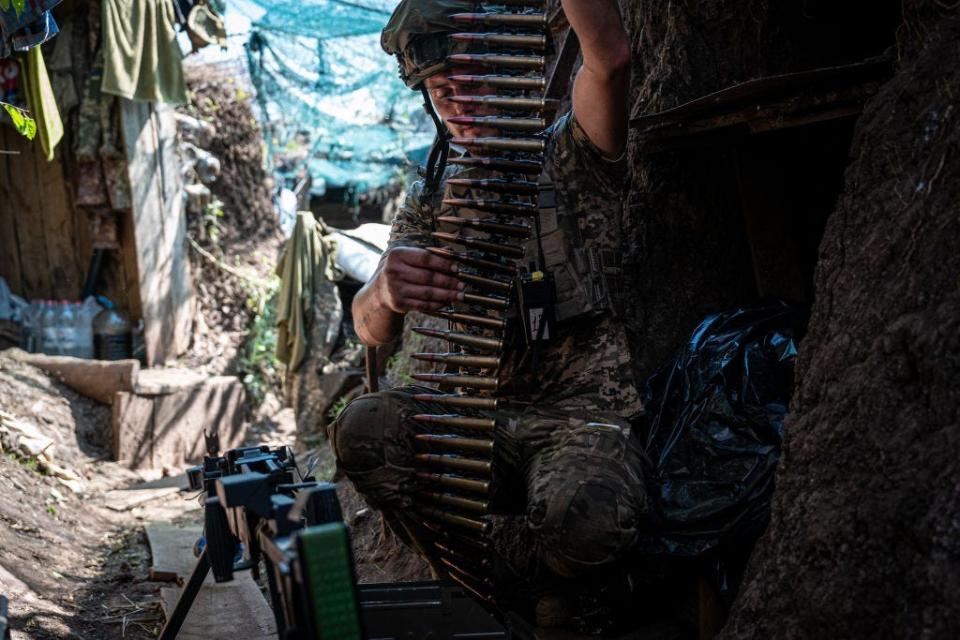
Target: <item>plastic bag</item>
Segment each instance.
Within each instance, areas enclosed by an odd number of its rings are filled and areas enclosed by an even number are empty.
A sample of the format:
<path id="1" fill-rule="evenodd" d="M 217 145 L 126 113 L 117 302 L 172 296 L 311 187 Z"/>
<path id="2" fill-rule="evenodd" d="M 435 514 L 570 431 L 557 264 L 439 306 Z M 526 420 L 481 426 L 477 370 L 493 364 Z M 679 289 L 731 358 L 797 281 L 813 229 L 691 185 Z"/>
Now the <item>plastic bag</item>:
<path id="1" fill-rule="evenodd" d="M 12 294 L 4 278 L 0 276 L 0 319 L 17 323 L 21 323 L 21 312 L 27 305 L 26 301 L 20 297 Z"/>
<path id="2" fill-rule="evenodd" d="M 648 380 L 645 391 L 647 415 L 634 431 L 654 466 L 648 483 L 653 510 L 659 522 L 653 533 L 640 539 L 638 552 L 693 557 L 724 544 L 749 543 L 765 529 L 769 516 L 769 507 L 793 383 L 793 370 L 797 351 L 795 338 L 804 318 L 797 310 L 779 302 L 715 315 L 704 320 L 675 359 Z"/>

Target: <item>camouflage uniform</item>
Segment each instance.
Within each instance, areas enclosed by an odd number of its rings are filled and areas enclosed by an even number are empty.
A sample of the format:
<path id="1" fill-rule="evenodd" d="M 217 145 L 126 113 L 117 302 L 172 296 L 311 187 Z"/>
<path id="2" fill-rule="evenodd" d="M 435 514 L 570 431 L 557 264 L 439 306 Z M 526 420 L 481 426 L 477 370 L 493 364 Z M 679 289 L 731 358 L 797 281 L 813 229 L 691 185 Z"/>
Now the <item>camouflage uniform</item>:
<path id="1" fill-rule="evenodd" d="M 497 440 L 500 453 L 496 460 L 506 496 L 524 486 L 526 523 L 533 536 L 536 555 L 549 569 L 562 576 L 576 576 L 614 561 L 633 544 L 647 517 L 648 507 L 643 481 L 644 457 L 630 435 L 630 420 L 642 411 L 640 396 L 633 376 L 624 326 L 609 313 L 600 317 L 573 319 L 558 325 L 557 335 L 539 356 L 536 373 L 515 354 L 501 368 L 501 397 L 523 401 L 526 409 L 500 413 Z M 445 407 L 414 401 L 410 395 L 432 390 L 403 388 L 361 397 L 346 408 L 330 432 L 339 466 L 373 506 L 394 512 L 401 521 L 412 502 L 410 491 L 414 488 L 414 435 L 424 428 L 409 418 L 418 413 L 446 413 Z M 574 212 L 584 246 L 619 251 L 624 226 L 621 187 L 626 160 L 610 161 L 593 145 L 571 112 L 550 129 L 545 167 L 567 212 Z M 446 198 L 473 196 L 446 183 L 430 197 L 424 198 L 422 181 L 414 184 L 392 226 L 391 246 L 434 247 L 431 231 L 446 230 L 435 218 L 459 213 L 441 201 Z M 483 170 L 450 167 L 444 177 L 492 178 Z"/>

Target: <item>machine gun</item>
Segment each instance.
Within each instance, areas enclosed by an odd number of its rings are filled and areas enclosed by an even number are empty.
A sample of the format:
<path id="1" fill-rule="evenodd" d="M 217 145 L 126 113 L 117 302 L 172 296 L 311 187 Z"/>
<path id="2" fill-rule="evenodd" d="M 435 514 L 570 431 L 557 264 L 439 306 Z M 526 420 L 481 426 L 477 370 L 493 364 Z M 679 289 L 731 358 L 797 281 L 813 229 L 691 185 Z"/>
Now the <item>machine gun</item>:
<path id="1" fill-rule="evenodd" d="M 206 542 L 196 566 L 160 636 L 161 640 L 175 639 L 209 571 L 218 583 L 232 580 L 239 549 L 243 549 L 243 558 L 257 579 L 263 564 L 280 640 L 359 640 L 366 637 L 443 638 L 463 637 L 464 632 L 478 638 L 509 638 L 511 634 L 459 588 L 433 582 L 357 586 L 348 532 L 333 485 L 300 476 L 293 453 L 288 447 L 260 447 L 235 449 L 222 456 L 207 455 L 202 465 L 188 470 L 191 488 L 204 491 Z"/>

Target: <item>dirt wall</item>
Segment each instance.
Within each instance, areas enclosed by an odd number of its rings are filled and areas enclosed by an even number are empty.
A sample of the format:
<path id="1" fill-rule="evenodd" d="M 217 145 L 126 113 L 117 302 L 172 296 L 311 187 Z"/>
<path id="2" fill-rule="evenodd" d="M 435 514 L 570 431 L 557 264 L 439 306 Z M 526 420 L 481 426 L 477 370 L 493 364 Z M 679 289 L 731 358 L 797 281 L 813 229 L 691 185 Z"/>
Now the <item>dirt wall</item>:
<path id="1" fill-rule="evenodd" d="M 858 124 L 843 194 L 829 222 L 821 247 L 816 282 L 817 295 L 808 336 L 801 347 L 797 376 L 798 384 L 774 501 L 772 524 L 753 557 L 745 584 L 723 638 L 943 638 L 960 636 L 960 466 L 956 453 L 960 448 L 960 256 L 955 247 L 960 234 L 958 207 L 960 152 L 957 101 L 960 91 L 960 13 L 940 2 L 905 2 L 905 22 L 899 33 L 901 58 L 898 74 L 871 100 Z"/>
<path id="2" fill-rule="evenodd" d="M 628 199 L 631 243 L 626 258 L 634 275 L 627 298 L 634 358 L 640 379 L 648 377 L 705 315 L 748 302 L 756 296 L 738 191 L 733 146 L 726 146 L 642 155 L 635 137 L 630 146 L 632 173 Z M 625 20 L 633 45 L 632 115 L 639 116 L 671 108 L 748 79 L 857 61 L 882 53 L 892 42 L 899 14 L 899 2 L 856 0 L 838 5 L 816 0 L 793 0 L 784 2 L 715 0 L 664 3 L 650 0 L 622 0 Z"/>

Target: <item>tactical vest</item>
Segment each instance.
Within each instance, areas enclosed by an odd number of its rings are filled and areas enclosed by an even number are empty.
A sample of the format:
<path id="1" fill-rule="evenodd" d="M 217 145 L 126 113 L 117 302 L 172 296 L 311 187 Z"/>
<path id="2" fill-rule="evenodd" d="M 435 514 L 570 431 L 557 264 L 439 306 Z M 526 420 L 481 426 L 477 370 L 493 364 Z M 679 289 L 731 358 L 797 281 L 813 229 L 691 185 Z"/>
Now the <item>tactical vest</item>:
<path id="1" fill-rule="evenodd" d="M 614 317 L 621 317 L 623 310 L 623 270 L 621 252 L 617 249 L 586 246 L 574 212 L 569 212 L 558 197 L 556 186 L 548 172 L 544 171 L 538 180 L 539 236 L 525 242 L 525 255 L 533 257 L 543 253 L 544 266 L 553 276 L 555 284 L 555 314 L 557 322 L 586 316 L 596 317 L 609 313 Z M 617 220 L 608 220 L 609 225 L 619 225 Z"/>

